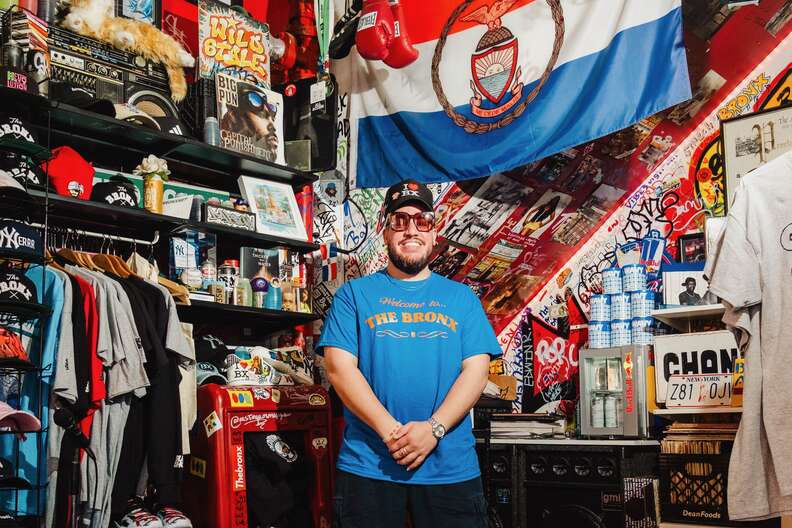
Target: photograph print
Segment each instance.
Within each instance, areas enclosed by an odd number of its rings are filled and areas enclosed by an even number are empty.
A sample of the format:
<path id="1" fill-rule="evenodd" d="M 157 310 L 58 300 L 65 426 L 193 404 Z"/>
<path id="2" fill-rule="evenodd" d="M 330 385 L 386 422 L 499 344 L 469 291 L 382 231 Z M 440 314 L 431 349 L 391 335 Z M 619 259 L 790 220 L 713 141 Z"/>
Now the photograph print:
<path id="1" fill-rule="evenodd" d="M 704 277 L 703 262 L 692 264 L 677 264 L 665 265 L 662 271 L 664 304 L 668 306 L 695 306 L 709 304 L 706 299 L 708 288 L 708 283 Z"/>
<path id="2" fill-rule="evenodd" d="M 240 192 L 249 204 L 251 210 L 256 216 L 256 230 L 260 233 L 303 241 L 307 240 L 306 232 L 293 190 L 288 184 L 269 181 L 247 176 L 240 176 L 238 180 Z"/>
<path id="3" fill-rule="evenodd" d="M 533 189 L 502 174 L 496 174 L 487 180 L 459 211 L 456 215 L 447 222 L 438 235 L 449 241 L 462 246 L 473 248 L 477 248 L 485 241 L 496 232 L 522 201 L 532 193 Z"/>
<path id="4" fill-rule="evenodd" d="M 726 180 L 727 208 L 732 204 L 735 192 L 742 177 L 752 170 L 774 159 L 792 148 L 792 107 L 788 106 L 738 117 L 721 122 L 721 135 L 724 169 Z"/>
<path id="5" fill-rule="evenodd" d="M 536 203 L 528 211 L 511 232 L 527 238 L 534 238 L 538 239 L 554 222 L 559 219 L 563 212 L 570 203 L 573 198 L 569 195 L 548 189 Z"/>

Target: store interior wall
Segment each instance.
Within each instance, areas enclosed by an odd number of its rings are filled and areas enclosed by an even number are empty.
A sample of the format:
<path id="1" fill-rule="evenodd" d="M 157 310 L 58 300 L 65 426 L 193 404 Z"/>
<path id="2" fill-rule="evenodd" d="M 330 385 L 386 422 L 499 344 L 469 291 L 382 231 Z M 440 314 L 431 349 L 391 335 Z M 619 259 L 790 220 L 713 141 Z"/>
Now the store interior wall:
<path id="1" fill-rule="evenodd" d="M 585 317 L 590 295 L 600 291 L 602 271 L 616 259 L 615 247 L 652 235 L 658 238 L 668 260 L 676 258 L 678 237 L 703 230 L 705 217 L 724 215 L 723 167 L 718 154 L 719 120 L 786 104 L 790 70 L 792 4 L 783 0 L 764 0 L 757 5 L 730 10 L 717 0 L 682 2 L 686 47 L 693 99 L 645 119 L 627 129 L 508 172 L 476 180 L 433 185 L 439 222 L 439 242 L 430 265 L 434 271 L 470 285 L 478 294 L 506 352 L 507 372 L 518 378 L 518 398 L 514 407 L 521 408 L 524 329 L 539 322 L 548 331 L 543 334 L 544 346 L 562 347 L 562 362 L 570 361 L 576 344 L 564 327 L 573 309 Z M 380 269 L 387 259 L 380 231 L 380 207 L 385 189 L 356 189 L 347 182 L 349 130 L 347 94 L 339 94 L 338 168 L 315 184 L 315 233 L 322 242 L 335 243 L 345 252 L 343 278 L 348 280 Z M 533 336 L 533 349 L 543 345 Z"/>

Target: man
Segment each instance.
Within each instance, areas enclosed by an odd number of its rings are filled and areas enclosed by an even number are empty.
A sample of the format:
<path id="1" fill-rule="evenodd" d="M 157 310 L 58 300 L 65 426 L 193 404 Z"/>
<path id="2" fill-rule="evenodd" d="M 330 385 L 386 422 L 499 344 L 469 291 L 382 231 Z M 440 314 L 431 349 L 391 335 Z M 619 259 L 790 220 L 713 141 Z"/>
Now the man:
<path id="1" fill-rule="evenodd" d="M 701 296 L 695 292 L 696 284 L 696 280 L 692 277 L 687 277 L 685 281 L 682 284 L 686 289 L 679 294 L 679 301 L 681 305 L 699 305 L 703 302 Z"/>
<path id="2" fill-rule="evenodd" d="M 386 193 L 384 237 L 390 259 L 385 270 L 344 284 L 336 294 L 317 347 L 323 352 L 329 380 L 344 403 L 346 426 L 338 461 L 335 503 L 336 526 L 343 528 L 404 528 L 408 507 L 415 528 L 487 527 L 486 512 L 469 413 L 486 386 L 490 356 L 500 355 L 500 347 L 476 295 L 466 286 L 432 273 L 426 264 L 436 242 L 432 194 L 426 186 L 410 179 L 392 186 Z"/>

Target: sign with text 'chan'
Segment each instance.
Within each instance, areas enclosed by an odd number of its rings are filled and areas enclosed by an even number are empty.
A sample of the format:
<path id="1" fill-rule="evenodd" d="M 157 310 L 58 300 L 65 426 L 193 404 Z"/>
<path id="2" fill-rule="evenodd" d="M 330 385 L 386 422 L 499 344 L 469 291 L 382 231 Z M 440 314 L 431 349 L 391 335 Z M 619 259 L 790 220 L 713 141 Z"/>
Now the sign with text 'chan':
<path id="1" fill-rule="evenodd" d="M 656 336 L 654 350 L 655 355 L 656 397 L 658 403 L 665 403 L 668 389 L 669 378 L 674 375 L 717 374 L 733 372 L 735 360 L 741 356 L 733 334 L 728 330 L 719 331 Z"/>

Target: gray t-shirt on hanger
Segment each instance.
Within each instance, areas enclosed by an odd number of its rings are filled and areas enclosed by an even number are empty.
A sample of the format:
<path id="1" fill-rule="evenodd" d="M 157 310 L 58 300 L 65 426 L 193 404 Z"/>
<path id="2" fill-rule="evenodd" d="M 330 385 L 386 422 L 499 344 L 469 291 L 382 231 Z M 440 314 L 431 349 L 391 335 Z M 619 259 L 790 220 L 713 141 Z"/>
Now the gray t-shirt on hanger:
<path id="1" fill-rule="evenodd" d="M 724 321 L 743 332 L 740 342 L 745 344 L 745 387 L 742 418 L 730 461 L 728 491 L 729 513 L 732 520 L 755 520 L 792 512 L 792 413 L 792 369 L 790 369 L 792 330 L 788 323 L 792 314 L 792 161 L 792 154 L 788 153 L 746 175 L 731 207 L 716 258 L 708 264 L 707 270 L 711 275 L 710 290 L 730 305 Z"/>

